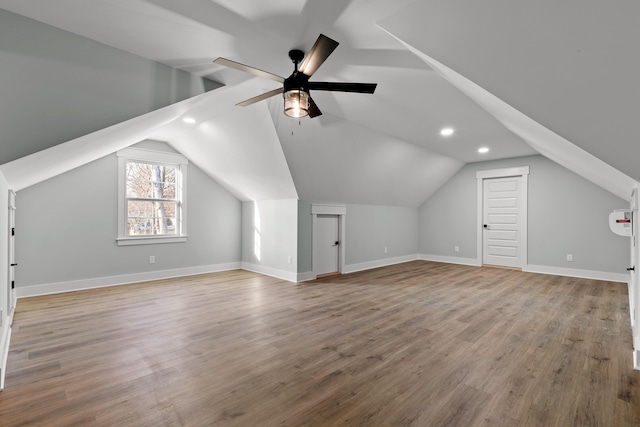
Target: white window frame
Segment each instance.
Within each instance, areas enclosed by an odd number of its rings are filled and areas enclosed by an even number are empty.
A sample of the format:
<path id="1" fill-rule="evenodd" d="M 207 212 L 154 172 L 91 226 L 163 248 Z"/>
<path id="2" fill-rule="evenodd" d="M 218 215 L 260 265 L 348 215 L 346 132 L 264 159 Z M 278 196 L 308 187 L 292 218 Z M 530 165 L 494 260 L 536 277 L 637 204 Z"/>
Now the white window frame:
<path id="1" fill-rule="evenodd" d="M 188 160 L 183 156 L 177 153 L 166 152 L 137 148 L 127 148 L 117 152 L 118 162 L 118 235 L 116 241 L 119 246 L 186 242 L 188 237 L 187 232 L 187 170 Z M 180 216 L 177 222 L 181 225 L 178 234 L 169 236 L 127 236 L 127 225 L 128 219 L 126 197 L 126 165 L 128 161 L 173 165 L 178 167 L 176 195 L 179 200 L 176 215 Z"/>

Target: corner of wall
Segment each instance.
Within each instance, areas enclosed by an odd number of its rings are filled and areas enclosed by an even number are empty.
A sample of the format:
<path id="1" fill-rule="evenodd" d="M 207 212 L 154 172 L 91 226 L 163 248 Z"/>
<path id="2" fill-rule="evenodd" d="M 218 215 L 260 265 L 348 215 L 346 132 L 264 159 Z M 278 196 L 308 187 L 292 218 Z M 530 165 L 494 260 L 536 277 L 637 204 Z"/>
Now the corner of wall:
<path id="1" fill-rule="evenodd" d="M 11 335 L 11 329 L 7 321 L 7 327 L 2 327 L 2 335 L 0 343 L 0 391 L 4 390 L 6 372 L 6 368 L 8 359 L 9 347 Z"/>
<path id="2" fill-rule="evenodd" d="M 12 313 L 8 313 L 11 305 L 8 299 L 12 297 L 9 292 L 9 249 L 8 245 L 9 237 L 9 185 L 1 171 L 0 173 L 0 294 L 0 323 L 1 327 L 0 332 L 0 390 L 4 389 L 4 381 L 8 356 L 11 333 L 11 327 Z"/>

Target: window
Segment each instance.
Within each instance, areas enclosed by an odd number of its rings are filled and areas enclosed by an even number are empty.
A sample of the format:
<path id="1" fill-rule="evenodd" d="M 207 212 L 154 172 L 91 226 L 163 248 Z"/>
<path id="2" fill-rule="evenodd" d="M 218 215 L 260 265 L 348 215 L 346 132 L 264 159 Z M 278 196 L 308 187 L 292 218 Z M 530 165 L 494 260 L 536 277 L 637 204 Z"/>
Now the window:
<path id="1" fill-rule="evenodd" d="M 134 148 L 128 148 L 117 153 L 119 160 L 119 184 L 118 245 L 186 242 L 186 171 L 188 160 L 179 154 Z"/>
<path id="2" fill-rule="evenodd" d="M 149 163 L 127 160 L 125 177 L 126 181 L 127 225 L 127 236 L 154 235 L 174 235 L 180 231 L 178 214 L 180 209 L 178 195 L 176 191 L 176 179 L 179 174 L 179 166 L 173 165 Z"/>

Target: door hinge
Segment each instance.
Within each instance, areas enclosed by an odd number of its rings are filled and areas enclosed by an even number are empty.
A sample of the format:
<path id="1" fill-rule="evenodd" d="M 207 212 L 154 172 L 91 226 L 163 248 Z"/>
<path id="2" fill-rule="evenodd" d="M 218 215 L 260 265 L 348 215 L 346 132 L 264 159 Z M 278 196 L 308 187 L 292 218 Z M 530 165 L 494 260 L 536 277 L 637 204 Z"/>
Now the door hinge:
<path id="1" fill-rule="evenodd" d="M 11 231 L 11 235 L 14 236 L 15 236 L 15 227 L 12 227 Z"/>
<path id="2" fill-rule="evenodd" d="M 11 282 L 11 289 L 14 289 L 15 287 L 15 282 L 13 279 Z"/>

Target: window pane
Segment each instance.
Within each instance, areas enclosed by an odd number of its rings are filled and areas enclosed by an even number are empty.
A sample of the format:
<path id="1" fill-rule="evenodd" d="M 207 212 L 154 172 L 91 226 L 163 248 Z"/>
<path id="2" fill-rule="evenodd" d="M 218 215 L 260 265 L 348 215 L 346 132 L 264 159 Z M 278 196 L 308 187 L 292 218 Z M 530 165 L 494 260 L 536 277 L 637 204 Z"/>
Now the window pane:
<path id="1" fill-rule="evenodd" d="M 126 166 L 127 197 L 132 197 L 149 198 L 151 193 L 150 191 L 151 165 L 149 164 L 132 162 L 128 162 Z"/>
<path id="2" fill-rule="evenodd" d="M 126 169 L 126 191 L 127 197 L 134 198 L 176 199 L 176 185 L 177 167 L 172 165 L 159 165 L 136 162 L 127 162 Z"/>
<path id="3" fill-rule="evenodd" d="M 171 235 L 175 234 L 180 230 L 176 219 L 177 203 L 173 202 L 147 201 L 133 201 L 129 200 L 127 205 L 128 221 L 128 235 Z"/>
<path id="4" fill-rule="evenodd" d="M 175 199 L 176 197 L 176 188 L 175 183 L 164 182 L 163 184 L 162 182 L 162 197 L 156 197 L 158 198 L 171 199 Z"/>
<path id="5" fill-rule="evenodd" d="M 150 198 L 151 193 L 150 189 L 150 185 L 145 181 L 127 181 L 126 186 L 126 196 L 133 198 Z"/>
<path id="6" fill-rule="evenodd" d="M 128 218 L 128 235 L 132 236 L 141 235 L 153 235 L 152 229 L 152 225 L 150 220 L 142 218 Z"/>
<path id="7" fill-rule="evenodd" d="M 128 217 L 138 217 L 149 218 L 152 216 L 153 208 L 153 201 L 128 201 Z"/>

